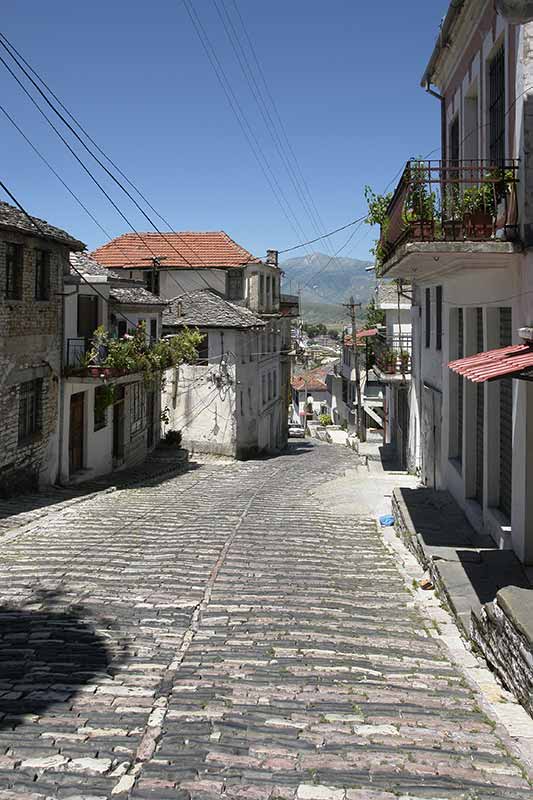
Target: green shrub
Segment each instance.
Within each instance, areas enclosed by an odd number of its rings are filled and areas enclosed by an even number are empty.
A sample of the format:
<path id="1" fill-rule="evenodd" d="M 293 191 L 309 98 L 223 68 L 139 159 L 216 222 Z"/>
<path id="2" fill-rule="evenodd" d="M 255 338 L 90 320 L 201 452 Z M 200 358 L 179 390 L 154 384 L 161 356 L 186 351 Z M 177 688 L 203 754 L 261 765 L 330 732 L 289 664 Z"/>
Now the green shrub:
<path id="1" fill-rule="evenodd" d="M 330 415 L 328 414 L 321 414 L 319 417 L 319 421 L 322 426 L 327 426 L 332 424 L 332 419 Z"/>

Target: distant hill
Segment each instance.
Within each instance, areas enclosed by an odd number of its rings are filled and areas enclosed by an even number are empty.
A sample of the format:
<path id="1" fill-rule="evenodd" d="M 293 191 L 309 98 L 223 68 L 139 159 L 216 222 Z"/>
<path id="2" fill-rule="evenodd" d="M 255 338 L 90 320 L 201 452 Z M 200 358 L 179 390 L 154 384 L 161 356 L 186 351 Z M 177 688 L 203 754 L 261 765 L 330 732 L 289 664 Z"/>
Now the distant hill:
<path id="1" fill-rule="evenodd" d="M 372 262 L 340 257 L 331 257 L 325 254 L 317 252 L 309 255 L 292 258 L 280 263 L 280 267 L 285 272 L 282 287 L 285 292 L 297 294 L 299 285 L 309 284 L 302 290 L 302 300 L 309 303 L 329 303 L 334 304 L 346 302 L 352 294 L 357 302 L 367 303 L 375 287 L 375 272 L 365 270 Z"/>

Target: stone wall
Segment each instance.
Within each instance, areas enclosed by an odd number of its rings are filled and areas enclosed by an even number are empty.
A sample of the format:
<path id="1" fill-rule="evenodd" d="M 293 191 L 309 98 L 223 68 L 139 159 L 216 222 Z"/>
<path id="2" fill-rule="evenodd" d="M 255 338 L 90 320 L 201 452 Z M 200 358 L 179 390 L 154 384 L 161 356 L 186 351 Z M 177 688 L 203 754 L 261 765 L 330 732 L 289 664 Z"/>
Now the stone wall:
<path id="1" fill-rule="evenodd" d="M 0 237 L 0 324 L 2 332 L 0 339 L 0 493 L 7 495 L 54 481 L 57 477 L 58 457 L 58 419 L 62 333 L 62 306 L 63 276 L 68 270 L 68 249 L 60 244 L 6 230 Z M 42 381 L 40 431 L 22 444 L 18 440 L 20 384 L 37 379 Z M 22 300 L 6 299 L 6 241 L 23 245 Z M 50 254 L 50 291 L 48 300 L 35 300 L 35 249 L 47 250 Z"/>
<path id="2" fill-rule="evenodd" d="M 525 707 L 529 714 L 533 716 L 533 590 L 508 587 L 499 591 L 495 601 L 484 605 L 479 614 L 472 614 L 472 639 L 509 690 L 513 692 L 521 704 Z"/>

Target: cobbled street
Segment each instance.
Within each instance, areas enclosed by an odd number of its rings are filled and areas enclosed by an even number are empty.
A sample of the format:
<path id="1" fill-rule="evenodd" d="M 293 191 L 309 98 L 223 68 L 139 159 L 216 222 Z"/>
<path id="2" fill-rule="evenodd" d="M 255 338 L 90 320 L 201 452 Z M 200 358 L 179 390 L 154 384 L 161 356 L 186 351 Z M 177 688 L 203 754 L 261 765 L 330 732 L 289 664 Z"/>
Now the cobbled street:
<path id="1" fill-rule="evenodd" d="M 531 798 L 529 783 L 420 612 L 372 518 L 340 516 L 309 494 L 354 465 L 354 455 L 346 449 L 298 443 L 280 458 L 242 463 L 210 463 L 152 485 L 104 494 L 54 513 L 2 541 L 0 561 L 0 798 L 154 798 L 180 800 L 218 798 L 325 800 L 382 800 L 403 795 L 426 798 Z"/>

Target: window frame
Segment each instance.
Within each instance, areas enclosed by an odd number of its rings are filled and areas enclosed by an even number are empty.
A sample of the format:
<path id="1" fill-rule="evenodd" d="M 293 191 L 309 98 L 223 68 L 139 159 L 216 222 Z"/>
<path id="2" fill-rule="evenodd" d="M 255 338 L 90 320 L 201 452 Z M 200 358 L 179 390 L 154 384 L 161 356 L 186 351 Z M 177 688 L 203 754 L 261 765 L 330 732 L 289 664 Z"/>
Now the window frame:
<path id="1" fill-rule="evenodd" d="M 226 288 L 228 300 L 240 300 L 244 299 L 244 276 L 243 269 L 233 268 L 228 270 L 227 275 L 227 281 Z"/>
<path id="2" fill-rule="evenodd" d="M 425 348 L 428 349 L 431 347 L 431 288 L 426 288 L 425 291 Z"/>
<path id="3" fill-rule="evenodd" d="M 51 262 L 51 254 L 49 250 L 45 250 L 37 247 L 34 252 L 34 268 L 35 276 L 34 296 L 36 301 L 41 302 L 50 300 L 51 292 L 51 272 L 50 268 Z"/>
<path id="4" fill-rule="evenodd" d="M 42 410 L 43 378 L 38 378 L 18 384 L 18 446 L 23 447 L 33 440 L 34 438 L 42 433 Z"/>
<path id="5" fill-rule="evenodd" d="M 141 380 L 132 384 L 130 390 L 130 437 L 142 431 L 145 425 L 145 396 L 144 385 Z"/>
<path id="6" fill-rule="evenodd" d="M 23 282 L 24 260 L 24 245 L 19 243 L 6 241 L 4 242 L 5 252 L 5 282 L 4 291 L 5 299 L 9 301 L 21 301 L 23 298 Z M 10 282 L 10 275 L 12 279 Z"/>

